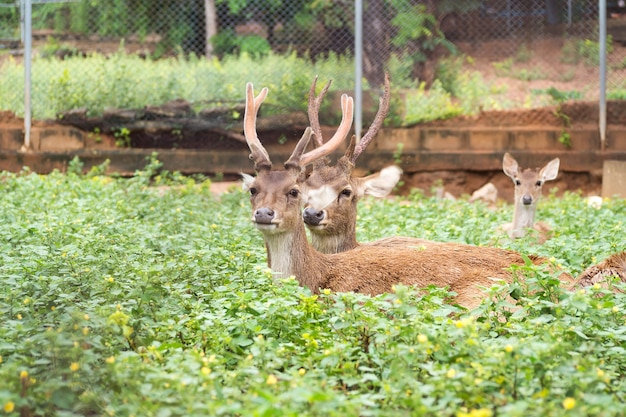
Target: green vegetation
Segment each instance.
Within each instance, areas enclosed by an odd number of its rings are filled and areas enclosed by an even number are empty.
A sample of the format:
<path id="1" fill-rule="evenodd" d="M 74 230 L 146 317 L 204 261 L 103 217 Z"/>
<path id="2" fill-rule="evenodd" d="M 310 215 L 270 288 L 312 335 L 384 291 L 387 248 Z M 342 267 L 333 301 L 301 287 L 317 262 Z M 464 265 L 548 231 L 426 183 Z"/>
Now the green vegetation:
<path id="1" fill-rule="evenodd" d="M 554 276 L 541 268 L 522 267 L 527 282 L 490 290 L 482 307 L 471 315 L 443 302 L 444 290 L 432 289 L 422 296 L 402 286 L 393 294 L 373 298 L 352 294 L 323 294 L 314 296 L 291 280 L 274 280 L 267 270 L 262 238 L 249 222 L 250 210 L 247 195 L 237 189 L 218 199 L 210 193 L 211 181 L 194 180 L 166 171 L 156 157 L 130 180 L 103 176 L 106 164 L 84 174 L 80 160 L 72 161 L 70 173 L 41 176 L 27 172 L 0 174 L 0 232 L 2 289 L 0 293 L 0 414 L 6 415 L 267 416 L 390 416 L 394 415 L 487 416 L 549 415 L 554 416 L 622 416 L 626 389 L 625 295 L 594 289 L 567 294 L 554 286 Z M 510 204 L 491 210 L 482 204 L 426 198 L 418 190 L 402 201 L 365 199 L 360 206 L 359 239 L 370 240 L 397 233 L 439 240 L 498 245 L 553 258 L 553 262 L 574 273 L 616 251 L 626 250 L 623 233 L 626 204 L 623 200 L 608 201 L 599 209 L 590 208 L 580 195 L 547 196 L 539 206 L 538 218 L 554 224 L 555 238 L 529 250 L 527 239 L 511 241 L 493 232 L 495 227 L 512 217 Z M 502 295 L 514 290 L 519 297 L 519 308 L 508 312 Z"/>

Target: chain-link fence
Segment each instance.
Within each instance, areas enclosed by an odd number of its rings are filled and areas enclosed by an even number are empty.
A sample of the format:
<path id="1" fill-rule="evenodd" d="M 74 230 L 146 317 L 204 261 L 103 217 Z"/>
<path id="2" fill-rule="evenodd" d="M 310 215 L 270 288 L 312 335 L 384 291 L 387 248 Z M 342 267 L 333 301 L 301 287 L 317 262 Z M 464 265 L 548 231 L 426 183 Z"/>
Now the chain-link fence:
<path id="1" fill-rule="evenodd" d="M 307 88 L 315 72 L 325 79 L 333 79 L 334 90 L 354 88 L 355 7 L 353 1 L 273 0 L 78 0 L 65 2 L 40 0 L 33 2 L 32 16 L 33 60 L 33 115 L 35 119 L 53 118 L 72 109 L 85 108 L 94 115 L 109 107 L 138 107 L 154 105 L 181 98 L 193 103 L 241 101 L 245 82 L 274 86 L 276 107 L 304 107 Z M 438 114 L 443 99 L 457 112 L 470 113 L 485 109 L 529 108 L 565 100 L 599 100 L 598 2 L 587 0 L 369 0 L 363 2 L 363 63 L 364 89 L 381 86 L 385 70 L 391 72 L 393 87 L 417 94 L 398 113 L 395 122 L 408 124 L 450 114 Z M 23 113 L 22 27 L 21 22 L 23 2 L 4 3 L 0 5 L 0 109 Z M 623 98 L 626 75 L 626 20 L 621 18 L 622 2 L 609 0 L 608 82 L 609 98 Z"/>

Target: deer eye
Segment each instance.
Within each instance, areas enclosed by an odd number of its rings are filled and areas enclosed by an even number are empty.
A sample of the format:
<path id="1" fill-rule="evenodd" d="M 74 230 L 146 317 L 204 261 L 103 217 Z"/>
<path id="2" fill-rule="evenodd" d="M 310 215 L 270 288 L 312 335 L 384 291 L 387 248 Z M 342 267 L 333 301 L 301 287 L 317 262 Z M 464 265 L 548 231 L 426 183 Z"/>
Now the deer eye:
<path id="1" fill-rule="evenodd" d="M 295 198 L 296 196 L 297 198 L 299 194 L 299 190 L 295 189 L 291 189 L 288 193 L 288 195 Z"/>
<path id="2" fill-rule="evenodd" d="M 537 181 L 536 184 L 537 187 L 541 187 L 542 186 L 542 182 L 541 181 Z"/>
<path id="3" fill-rule="evenodd" d="M 249 192 L 251 196 L 253 196 L 257 194 L 258 192 L 257 188 L 253 187 L 249 189 Z"/>
<path id="4" fill-rule="evenodd" d="M 518 186 L 522 185 L 521 184 L 521 181 L 518 179 L 515 180 L 515 185 Z"/>
<path id="5" fill-rule="evenodd" d="M 353 192 L 349 189 L 345 189 L 341 191 L 340 195 L 346 197 L 350 197 L 352 193 Z"/>

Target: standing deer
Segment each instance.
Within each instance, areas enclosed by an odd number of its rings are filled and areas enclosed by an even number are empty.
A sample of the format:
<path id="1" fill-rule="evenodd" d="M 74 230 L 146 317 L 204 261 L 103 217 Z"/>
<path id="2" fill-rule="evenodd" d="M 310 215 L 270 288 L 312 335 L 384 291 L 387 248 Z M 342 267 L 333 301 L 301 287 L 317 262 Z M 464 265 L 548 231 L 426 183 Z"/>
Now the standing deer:
<path id="1" fill-rule="evenodd" d="M 558 174 L 560 159 L 556 158 L 547 163 L 543 168 L 521 170 L 517 162 L 509 153 L 505 153 L 503 160 L 503 171 L 513 182 L 515 187 L 514 192 L 514 209 L 513 222 L 503 225 L 503 229 L 506 230 L 511 238 L 520 238 L 524 236 L 530 228 L 538 234 L 537 239 L 537 243 L 542 243 L 550 237 L 550 226 L 542 222 L 535 222 L 535 216 L 538 202 L 541 196 L 543 184 L 547 181 L 555 179 Z"/>
<path id="2" fill-rule="evenodd" d="M 414 285 L 421 288 L 431 285 L 448 288 L 457 294 L 455 301 L 466 308 L 475 308 L 484 297 L 482 289 L 491 286 L 496 279 L 511 282 L 513 277 L 509 267 L 513 264 L 524 265 L 524 259 L 517 253 L 494 248 L 481 248 L 462 244 L 442 243 L 422 248 L 410 247 L 389 247 L 365 245 L 340 253 L 326 254 L 319 252 L 309 244 L 301 216 L 303 172 L 306 166 L 324 157 L 336 149 L 349 133 L 353 112 L 353 100 L 344 94 L 341 99 L 342 107 L 342 120 L 338 129 L 331 139 L 323 145 L 305 153 L 306 148 L 311 137 L 311 129 L 307 128 L 282 170 L 273 169 L 269 156 L 256 134 L 256 115 L 269 90 L 265 88 L 255 98 L 252 84 L 248 82 L 246 90 L 246 105 L 244 119 L 244 135 L 248 144 L 257 176 L 243 175 L 244 189 L 249 190 L 252 209 L 252 220 L 257 228 L 263 235 L 271 269 L 279 276 L 294 276 L 302 286 L 308 287 L 314 294 L 325 288 L 340 292 L 357 292 L 374 295 L 392 291 L 395 284 Z M 531 258 L 536 264 L 543 261 L 538 258 Z"/>

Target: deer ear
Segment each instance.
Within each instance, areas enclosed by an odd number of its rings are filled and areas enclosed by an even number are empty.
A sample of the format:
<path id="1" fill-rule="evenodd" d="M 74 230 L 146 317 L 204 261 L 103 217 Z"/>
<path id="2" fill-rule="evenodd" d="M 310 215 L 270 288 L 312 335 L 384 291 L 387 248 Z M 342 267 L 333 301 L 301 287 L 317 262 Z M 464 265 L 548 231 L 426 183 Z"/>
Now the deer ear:
<path id="1" fill-rule="evenodd" d="M 245 173 L 241 173 L 243 182 L 242 183 L 242 187 L 243 191 L 249 191 L 249 190 L 255 179 L 255 177 Z"/>
<path id="2" fill-rule="evenodd" d="M 560 163 L 560 158 L 556 158 L 552 160 L 540 170 L 540 177 L 545 181 L 553 180 L 557 177 L 559 169 Z"/>
<path id="3" fill-rule="evenodd" d="M 519 166 L 516 160 L 515 160 L 508 152 L 504 154 L 503 161 L 503 170 L 506 175 L 512 179 L 515 179 L 518 175 L 519 170 Z"/>
<path id="4" fill-rule="evenodd" d="M 397 184 L 403 171 L 398 166 L 391 166 L 385 168 L 378 173 L 362 178 L 361 186 L 358 191 L 360 197 L 364 195 L 371 195 L 380 198 L 387 196 Z"/>

